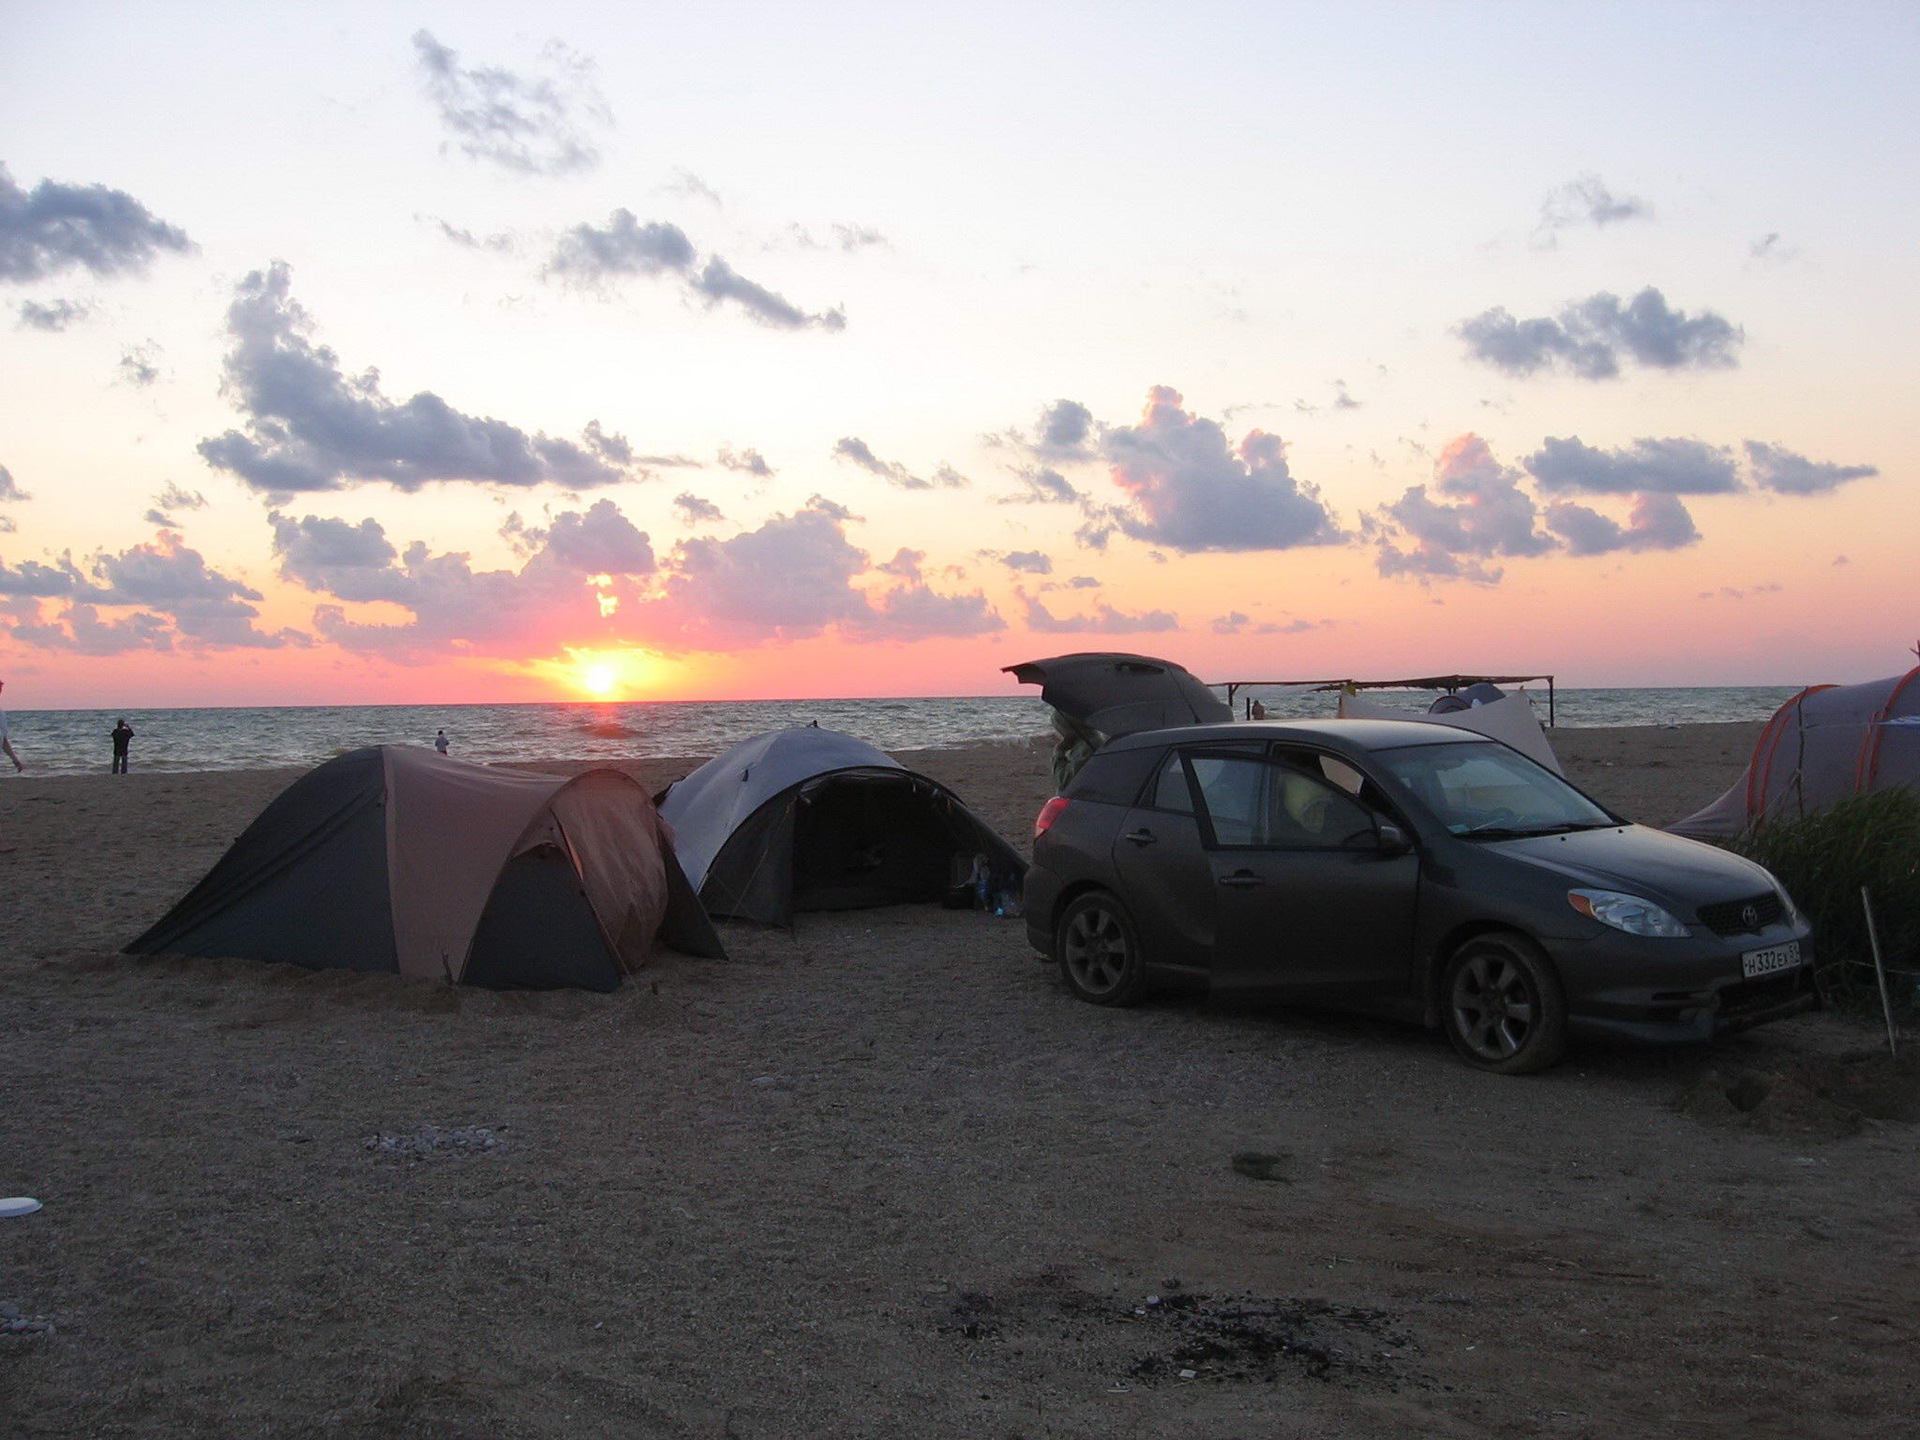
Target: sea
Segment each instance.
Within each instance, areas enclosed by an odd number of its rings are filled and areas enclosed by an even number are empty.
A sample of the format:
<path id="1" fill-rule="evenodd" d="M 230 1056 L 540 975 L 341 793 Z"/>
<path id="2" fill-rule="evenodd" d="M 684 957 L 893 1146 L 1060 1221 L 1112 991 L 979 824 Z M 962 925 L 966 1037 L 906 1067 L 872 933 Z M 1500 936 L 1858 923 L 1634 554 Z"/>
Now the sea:
<path id="1" fill-rule="evenodd" d="M 109 770 L 109 732 L 122 714 L 136 731 L 130 761 L 135 772 L 184 772 L 306 767 L 353 749 L 376 744 L 429 744 L 443 727 L 455 756 L 484 763 L 706 756 L 766 730 L 814 724 L 852 734 L 888 751 L 1023 743 L 1048 732 L 1048 710 L 1034 692 L 1014 696 L 937 698 L 600 703 L 12 711 L 11 739 L 32 774 L 83 774 Z M 1553 717 L 1559 726 L 1589 727 L 1762 721 L 1796 692 L 1794 687 L 1559 689 Z M 1247 698 L 1260 698 L 1272 718 L 1326 717 L 1336 712 L 1333 694 L 1246 688 L 1235 697 L 1241 714 Z M 1370 691 L 1369 700 L 1424 710 L 1433 692 Z M 1545 689 L 1529 689 L 1543 724 L 1548 719 Z"/>

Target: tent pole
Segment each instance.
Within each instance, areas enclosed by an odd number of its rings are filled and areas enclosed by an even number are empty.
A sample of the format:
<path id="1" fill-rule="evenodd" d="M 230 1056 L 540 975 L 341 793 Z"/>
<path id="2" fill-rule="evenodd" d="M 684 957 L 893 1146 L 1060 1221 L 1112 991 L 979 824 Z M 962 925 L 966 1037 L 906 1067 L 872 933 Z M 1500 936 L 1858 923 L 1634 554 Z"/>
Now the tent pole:
<path id="1" fill-rule="evenodd" d="M 1885 969 L 1874 916 L 1867 887 L 1861 886 L 1861 895 L 1886 1028 L 1890 1056 L 1897 1059 L 1897 1046 L 1894 1024 L 1888 994 Z"/>

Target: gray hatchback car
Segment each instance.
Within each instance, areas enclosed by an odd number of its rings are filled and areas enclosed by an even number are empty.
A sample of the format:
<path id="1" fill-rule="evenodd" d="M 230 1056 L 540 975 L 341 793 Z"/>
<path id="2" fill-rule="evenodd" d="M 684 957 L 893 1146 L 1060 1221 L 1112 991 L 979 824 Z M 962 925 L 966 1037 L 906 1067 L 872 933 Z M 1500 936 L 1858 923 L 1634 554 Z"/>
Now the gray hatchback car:
<path id="1" fill-rule="evenodd" d="M 1204 725 L 1125 736 L 1103 747 L 1039 816 L 1024 908 L 1031 943 L 1054 958 L 1070 991 L 1094 1004 L 1127 1005 L 1159 984 L 1357 1009 L 1441 1027 L 1468 1063 L 1517 1074 L 1553 1065 L 1571 1033 L 1651 1041 L 1703 1040 L 1815 1007 L 1809 927 L 1777 881 L 1763 867 L 1716 848 L 1627 822 L 1528 757 L 1474 733 L 1426 723 L 1358 720 Z"/>

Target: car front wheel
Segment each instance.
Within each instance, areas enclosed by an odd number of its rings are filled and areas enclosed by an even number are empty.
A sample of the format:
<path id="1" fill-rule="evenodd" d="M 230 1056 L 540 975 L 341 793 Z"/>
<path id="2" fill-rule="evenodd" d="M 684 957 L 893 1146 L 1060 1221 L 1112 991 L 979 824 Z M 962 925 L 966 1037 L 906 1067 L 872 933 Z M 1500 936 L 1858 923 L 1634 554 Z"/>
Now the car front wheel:
<path id="1" fill-rule="evenodd" d="M 1466 942 L 1454 953 L 1444 973 L 1441 996 L 1443 1025 L 1456 1050 L 1473 1066 L 1502 1074 L 1534 1073 L 1554 1065 L 1564 1053 L 1568 1010 L 1563 989 L 1550 961 L 1532 942 L 1516 934 L 1488 934 Z"/>
<path id="2" fill-rule="evenodd" d="M 1095 1004 L 1119 1006 L 1133 1004 L 1145 991 L 1145 966 L 1135 925 L 1121 902 L 1109 892 L 1095 891 L 1078 896 L 1063 912 L 1056 927 L 1054 951 L 1066 986 L 1079 998 Z"/>

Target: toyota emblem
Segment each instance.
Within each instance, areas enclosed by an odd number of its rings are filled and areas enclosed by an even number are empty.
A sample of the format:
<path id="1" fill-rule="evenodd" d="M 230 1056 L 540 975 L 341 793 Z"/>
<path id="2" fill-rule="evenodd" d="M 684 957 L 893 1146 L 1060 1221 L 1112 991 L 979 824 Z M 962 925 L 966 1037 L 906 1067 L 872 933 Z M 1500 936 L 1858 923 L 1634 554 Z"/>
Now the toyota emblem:
<path id="1" fill-rule="evenodd" d="M 1756 905 L 1749 903 L 1742 908 L 1741 917 L 1744 925 L 1751 930 L 1758 930 L 1760 920 L 1760 913 Z"/>

